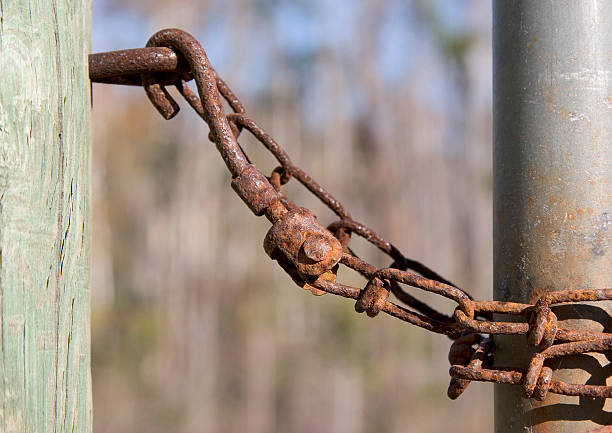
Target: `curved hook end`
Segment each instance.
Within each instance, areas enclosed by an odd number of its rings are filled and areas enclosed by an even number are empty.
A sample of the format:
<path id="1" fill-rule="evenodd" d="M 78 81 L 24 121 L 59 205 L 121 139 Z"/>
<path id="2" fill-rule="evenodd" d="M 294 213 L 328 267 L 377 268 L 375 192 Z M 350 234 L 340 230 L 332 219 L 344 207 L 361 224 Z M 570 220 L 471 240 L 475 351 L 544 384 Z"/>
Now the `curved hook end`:
<path id="1" fill-rule="evenodd" d="M 168 92 L 165 87 L 152 81 L 150 77 L 143 75 L 142 79 L 143 83 L 143 86 L 148 97 L 159 113 L 167 120 L 173 118 L 180 110 L 180 108 L 176 102 Z"/>

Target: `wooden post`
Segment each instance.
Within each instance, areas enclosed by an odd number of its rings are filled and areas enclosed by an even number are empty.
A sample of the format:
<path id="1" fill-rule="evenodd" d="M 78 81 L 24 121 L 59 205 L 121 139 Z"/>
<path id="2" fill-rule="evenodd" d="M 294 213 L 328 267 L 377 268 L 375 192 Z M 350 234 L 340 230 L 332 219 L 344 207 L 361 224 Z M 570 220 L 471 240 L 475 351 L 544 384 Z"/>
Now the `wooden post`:
<path id="1" fill-rule="evenodd" d="M 90 197 L 90 90 L 87 58 L 90 48 L 90 0 L 0 0 L 0 300 L 1 304 L 0 361 L 0 432 L 90 432 L 92 415 L 90 361 L 90 296 L 89 291 Z"/>
<path id="2" fill-rule="evenodd" d="M 612 2 L 561 0 L 554 1 L 496 0 L 493 4 L 494 158 L 494 273 L 495 299 L 531 303 L 548 290 L 610 288 L 612 284 L 612 82 Z M 605 400 L 562 396 L 551 394 L 542 402 L 524 399 L 520 387 L 495 385 L 495 433 L 585 432 L 611 423 L 610 406 Z M 609 359 L 601 353 L 563 358 L 550 365 L 555 369 L 553 378 L 571 383 L 605 385 L 610 372 Z M 596 331 L 609 330 L 612 303 L 597 303 L 553 307 L 562 327 Z M 498 366 L 526 366 L 531 354 L 524 337 L 497 335 L 495 361 Z"/>

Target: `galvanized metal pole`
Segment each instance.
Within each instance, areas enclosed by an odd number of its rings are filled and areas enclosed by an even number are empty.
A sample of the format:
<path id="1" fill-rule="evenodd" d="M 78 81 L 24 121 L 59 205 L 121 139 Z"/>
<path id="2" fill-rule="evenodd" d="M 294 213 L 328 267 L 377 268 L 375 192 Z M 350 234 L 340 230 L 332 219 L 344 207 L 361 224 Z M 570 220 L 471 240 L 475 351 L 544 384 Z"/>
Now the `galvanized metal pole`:
<path id="1" fill-rule="evenodd" d="M 612 287 L 612 40 L 612 2 L 591 0 L 559 0 L 555 1 L 495 0 L 493 8 L 494 82 L 494 287 L 496 300 L 530 302 L 547 290 Z M 612 412 L 603 401 L 574 397 L 550 396 L 543 402 L 524 400 L 519 387 L 495 385 L 495 431 L 499 433 L 520 432 L 580 432 L 612 423 Z M 605 384 L 610 370 L 605 356 L 584 356 L 564 360 L 555 366 L 555 378 L 575 383 Z M 565 327 L 602 330 L 608 323 L 610 307 L 599 304 L 558 308 L 555 312 Z M 496 337 L 496 365 L 527 365 L 528 353 L 525 340 L 519 337 Z"/>

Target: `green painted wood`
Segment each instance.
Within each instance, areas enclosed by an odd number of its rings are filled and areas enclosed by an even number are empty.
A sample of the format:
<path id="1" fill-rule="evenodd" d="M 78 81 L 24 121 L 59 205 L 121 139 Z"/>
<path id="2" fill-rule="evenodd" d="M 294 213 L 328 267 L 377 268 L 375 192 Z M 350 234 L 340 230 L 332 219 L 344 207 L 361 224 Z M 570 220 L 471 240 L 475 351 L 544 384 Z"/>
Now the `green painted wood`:
<path id="1" fill-rule="evenodd" d="M 0 432 L 90 432 L 92 423 L 90 356 L 89 232 L 90 152 L 90 90 L 86 58 L 90 49 L 90 0 L 0 0 L 0 294 L 1 298 L 0 409 Z"/>

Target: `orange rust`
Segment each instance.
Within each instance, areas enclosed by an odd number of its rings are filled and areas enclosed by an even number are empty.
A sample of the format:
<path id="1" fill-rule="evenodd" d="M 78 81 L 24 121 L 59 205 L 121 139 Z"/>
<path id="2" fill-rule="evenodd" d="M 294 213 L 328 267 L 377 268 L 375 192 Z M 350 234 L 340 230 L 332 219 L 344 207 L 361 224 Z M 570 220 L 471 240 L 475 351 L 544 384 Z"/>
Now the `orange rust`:
<path id="1" fill-rule="evenodd" d="M 537 36 L 531 39 L 531 40 L 527 45 L 527 49 L 530 53 L 533 50 L 538 40 Z"/>
<path id="2" fill-rule="evenodd" d="M 529 304 L 514 302 L 473 300 L 468 294 L 426 266 L 403 255 L 396 247 L 369 228 L 353 219 L 342 204 L 304 171 L 293 164 L 285 151 L 246 114 L 243 105 L 212 67 L 199 43 L 187 33 L 172 28 L 157 33 L 150 39 L 147 49 L 102 54 L 90 55 L 90 76 L 92 81 L 144 86 L 154 106 L 167 118 L 178 112 L 178 106 L 164 87 L 172 83 L 188 103 L 208 124 L 211 131 L 209 137 L 216 145 L 232 176 L 235 190 L 256 215 L 265 215 L 273 224 L 264 242 L 264 249 L 298 285 L 317 294 L 330 293 L 355 300 L 357 311 L 366 311 L 371 317 L 383 312 L 406 322 L 457 340 L 449 352 L 451 383 L 448 395 L 455 399 L 473 380 L 519 385 L 534 399 L 543 399 L 548 392 L 600 398 L 612 398 L 612 387 L 568 383 L 552 380 L 552 370 L 539 360 L 593 352 L 609 352 L 612 348 L 612 334 L 583 330 L 567 329 L 558 324 L 551 308 L 554 304 L 612 300 L 612 289 L 552 291 L 550 287 L 533 289 Z M 490 335 L 516 335 L 536 346 L 530 365 L 491 368 L 494 349 Z M 311 212 L 294 204 L 282 193 L 281 187 L 294 177 L 341 219 L 325 229 Z M 250 163 L 237 141 L 242 129 L 247 129 L 276 157 L 280 165 L 268 178 Z M 379 269 L 355 256 L 348 246 L 352 233 L 362 237 L 388 255 L 394 262 L 387 268 Z M 402 284 L 441 296 L 455 302 L 457 307 L 452 317 L 441 313 L 415 298 L 402 288 Z M 362 274 L 368 280 L 363 290 L 335 281 L 339 263 Z M 592 216 L 594 209 L 582 208 L 566 214 L 568 222 L 587 213 Z M 194 94 L 182 81 L 194 78 L 199 94 Z M 546 186 L 562 180 L 534 174 Z M 550 206 L 570 205 L 557 196 L 550 196 Z M 514 316 L 512 321 L 493 320 L 493 313 Z M 234 113 L 225 115 L 221 98 L 226 100 Z M 575 260 L 575 252 L 562 250 L 568 261 Z M 390 291 L 405 306 L 389 301 Z M 552 94 L 545 92 L 549 107 L 553 109 Z M 531 209 L 537 204 L 532 197 L 527 197 L 527 204 Z M 538 39 L 534 38 L 528 49 L 532 48 Z M 556 236 L 560 232 L 551 228 L 551 233 Z"/>

